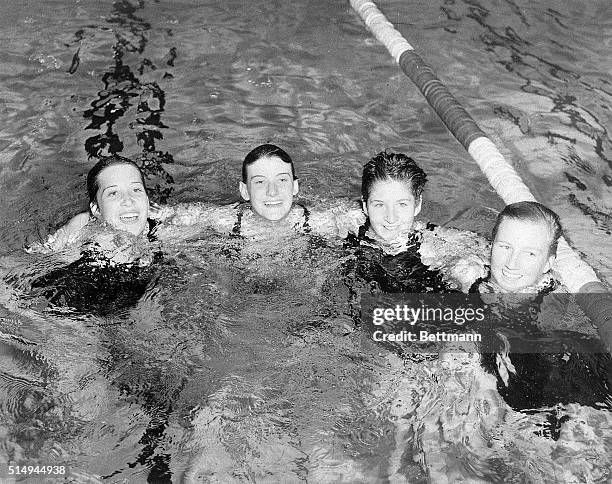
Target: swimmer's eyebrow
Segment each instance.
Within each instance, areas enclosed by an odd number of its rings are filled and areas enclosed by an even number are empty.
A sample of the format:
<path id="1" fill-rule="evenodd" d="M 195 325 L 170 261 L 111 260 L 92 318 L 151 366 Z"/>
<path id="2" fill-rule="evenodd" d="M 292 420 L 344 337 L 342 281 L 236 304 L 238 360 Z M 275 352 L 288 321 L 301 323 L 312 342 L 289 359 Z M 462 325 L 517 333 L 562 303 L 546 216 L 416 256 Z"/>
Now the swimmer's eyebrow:
<path id="1" fill-rule="evenodd" d="M 540 248 L 535 246 L 525 246 L 527 247 L 522 247 L 521 250 L 528 250 L 536 252 L 540 252 L 544 251 Z M 501 243 L 509 245 L 513 244 L 511 240 L 500 239 L 495 241 L 495 243 Z"/>
<path id="2" fill-rule="evenodd" d="M 275 177 L 287 175 L 288 176 L 290 176 L 290 172 L 281 172 L 274 175 Z M 250 177 L 251 180 L 257 178 L 268 178 L 264 175 L 254 175 Z"/>
<path id="3" fill-rule="evenodd" d="M 117 188 L 118 185 L 112 185 L 108 186 L 103 189 L 103 193 L 107 190 L 113 188 Z"/>
<path id="4" fill-rule="evenodd" d="M 102 190 L 102 194 L 103 193 L 107 190 L 111 188 L 116 188 L 119 186 L 117 185 L 111 185 L 106 187 Z M 143 186 L 142 182 L 140 181 L 133 181 L 129 183 Z"/>

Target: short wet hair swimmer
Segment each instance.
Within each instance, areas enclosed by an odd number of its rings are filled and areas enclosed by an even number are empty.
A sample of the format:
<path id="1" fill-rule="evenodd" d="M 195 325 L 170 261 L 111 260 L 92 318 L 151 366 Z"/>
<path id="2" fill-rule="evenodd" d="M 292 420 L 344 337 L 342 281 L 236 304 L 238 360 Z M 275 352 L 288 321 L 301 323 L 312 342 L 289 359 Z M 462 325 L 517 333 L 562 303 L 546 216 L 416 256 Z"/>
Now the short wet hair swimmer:
<path id="1" fill-rule="evenodd" d="M 87 176 L 87 187 L 89 198 L 89 205 L 91 214 L 102 222 L 107 223 L 115 229 L 127 231 L 135 235 L 141 235 L 148 227 L 148 218 L 149 202 L 144 177 L 138 165 L 130 159 L 116 155 L 112 155 L 100 159 L 89 172 Z"/>
<path id="2" fill-rule="evenodd" d="M 404 234 L 408 233 L 412 230 L 415 216 L 421 211 L 423 189 L 427 179 L 425 172 L 419 167 L 413 159 L 401 153 L 393 153 L 384 151 L 379 153 L 364 165 L 362 177 L 362 199 L 363 209 L 368 217 L 370 226 L 376 236 L 385 241 L 391 241 Z"/>
<path id="3" fill-rule="evenodd" d="M 244 200 L 249 201 L 254 212 L 261 217 L 270 221 L 279 221 L 286 217 L 291 210 L 293 203 L 293 198 L 299 191 L 298 181 L 295 175 L 293 162 L 288 154 L 277 146 L 270 144 L 264 144 L 255 148 L 245 156 L 242 167 L 242 180 L 239 185 L 240 193 Z"/>
<path id="4" fill-rule="evenodd" d="M 551 210 L 537 202 L 529 201 L 524 201 L 507 205 L 498 216 L 492 232 L 493 241 L 491 251 L 491 280 L 503 290 L 508 292 L 519 291 L 534 285 L 549 271 L 555 259 L 558 241 L 562 233 L 561 225 L 557 214 Z"/>

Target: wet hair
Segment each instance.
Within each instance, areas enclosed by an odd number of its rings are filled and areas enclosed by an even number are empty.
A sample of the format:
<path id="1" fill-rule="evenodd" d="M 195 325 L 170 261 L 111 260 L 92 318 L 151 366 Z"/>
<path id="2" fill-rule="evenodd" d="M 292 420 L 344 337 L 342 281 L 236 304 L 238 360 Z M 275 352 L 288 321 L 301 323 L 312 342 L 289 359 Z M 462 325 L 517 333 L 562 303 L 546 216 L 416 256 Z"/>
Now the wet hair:
<path id="1" fill-rule="evenodd" d="M 502 221 L 507 218 L 535 223 L 544 224 L 548 230 L 551 238 L 549 249 L 549 255 L 555 255 L 559 239 L 562 234 L 562 229 L 559 217 L 556 213 L 538 202 L 530 201 L 522 201 L 507 205 L 499 214 L 492 231 L 492 239 L 494 241 L 499 228 Z"/>
<path id="2" fill-rule="evenodd" d="M 138 165 L 130 159 L 116 155 L 110 155 L 112 156 L 101 157 L 99 161 L 89 170 L 87 177 L 87 190 L 90 203 L 96 202 L 96 198 L 99 187 L 98 177 L 103 170 L 108 167 L 118 165 L 129 165 L 135 167 L 140 175 L 141 181 L 146 192 L 146 185 L 143 173 Z"/>
<path id="3" fill-rule="evenodd" d="M 416 163 L 411 157 L 401 153 L 393 153 L 384 151 L 379 153 L 365 164 L 363 168 L 361 193 L 363 201 L 367 203 L 373 184 L 377 181 L 393 180 L 409 184 L 414 197 L 417 202 L 421 196 L 427 179 L 427 175 Z"/>
<path id="4" fill-rule="evenodd" d="M 242 165 L 242 179 L 243 183 L 247 184 L 247 168 L 261 158 L 270 157 L 276 157 L 284 162 L 289 164 L 291 168 L 291 175 L 294 180 L 296 179 L 294 165 L 291 158 L 284 150 L 277 146 L 272 144 L 262 144 L 250 151 L 245 158 Z"/>

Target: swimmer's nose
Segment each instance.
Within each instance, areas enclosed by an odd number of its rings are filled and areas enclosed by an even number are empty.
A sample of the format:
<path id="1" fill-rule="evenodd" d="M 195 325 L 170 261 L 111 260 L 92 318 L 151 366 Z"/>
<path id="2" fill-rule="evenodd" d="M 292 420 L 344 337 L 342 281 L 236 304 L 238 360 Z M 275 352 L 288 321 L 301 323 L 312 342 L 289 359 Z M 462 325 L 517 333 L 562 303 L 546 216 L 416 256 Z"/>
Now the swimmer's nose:
<path id="1" fill-rule="evenodd" d="M 388 223 L 393 224 L 397 222 L 397 217 L 394 208 L 390 207 L 386 209 L 385 216 L 385 221 Z"/>
<path id="2" fill-rule="evenodd" d="M 520 252 L 516 250 L 512 250 L 508 257 L 506 261 L 506 267 L 511 270 L 515 270 L 519 268 L 520 262 Z"/>
<path id="3" fill-rule="evenodd" d="M 277 183 L 271 182 L 267 184 L 267 189 L 266 194 L 269 196 L 276 196 L 278 193 L 278 188 L 276 184 Z"/>
<path id="4" fill-rule="evenodd" d="M 134 201 L 132 197 L 129 193 L 123 192 L 121 192 L 121 199 L 120 201 L 121 205 L 129 205 L 133 204 Z"/>

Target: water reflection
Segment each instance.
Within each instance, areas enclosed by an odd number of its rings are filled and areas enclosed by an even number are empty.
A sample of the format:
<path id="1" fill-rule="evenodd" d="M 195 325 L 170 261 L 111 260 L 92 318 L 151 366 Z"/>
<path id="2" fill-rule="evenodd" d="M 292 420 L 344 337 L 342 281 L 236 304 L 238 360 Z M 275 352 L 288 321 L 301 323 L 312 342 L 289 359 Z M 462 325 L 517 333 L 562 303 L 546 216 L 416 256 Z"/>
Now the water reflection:
<path id="1" fill-rule="evenodd" d="M 233 462 L 244 479 L 288 469 L 295 479 L 372 481 L 393 476 L 415 482 L 460 476 L 541 480 L 551 471 L 563 481 L 575 475 L 605 479 L 609 422 L 605 413 L 567 403 L 555 423 L 511 412 L 489 393 L 477 400 L 483 376 L 465 362 L 423 364 L 384 355 L 358 332 L 346 332 L 343 296 L 324 281 L 339 259 L 332 248 L 298 249 L 274 270 L 265 270 L 261 256 L 237 262 L 243 248 L 212 239 L 167 249 L 167 259 L 120 308 L 86 310 L 84 314 L 43 311 L 23 291 L 32 279 L 60 268 L 51 261 L 31 264 L 8 281 L 16 292 L 3 300 L 23 325 L 3 327 L 1 384 L 9 396 L 1 402 L 2 416 L 17 433 L 0 431 L 3 455 L 28 459 L 73 459 L 75 471 L 107 476 L 109 480 L 179 479 L 183 476 L 228 476 Z M 83 177 L 91 163 L 85 158 L 108 152 L 136 155 L 150 178 L 156 200 L 197 200 L 234 201 L 239 161 L 250 146 L 274 139 L 294 155 L 306 199 L 358 195 L 359 171 L 364 159 L 386 147 L 412 152 L 427 165 L 432 183 L 428 213 L 435 220 L 488 232 L 499 202 L 484 180 L 344 2 L 186 1 L 180 3 L 123 0 L 112 3 L 55 2 L 53 12 L 28 1 L 3 8 L 0 25 L 5 51 L 0 54 L 1 107 L 7 121 L 0 134 L 2 253 L 19 251 L 28 238 L 44 235 L 84 208 Z M 444 0 L 441 10 L 406 1 L 384 3 L 392 21 L 407 31 L 486 130 L 498 138 L 538 196 L 562 213 L 575 243 L 607 278 L 610 274 L 609 216 L 610 84 L 606 77 L 605 2 L 582 4 L 505 1 L 492 6 L 476 1 Z M 505 411 L 506 421 L 501 427 L 481 418 Z M 447 388 L 430 383 L 450 377 Z M 534 436 L 553 433 L 559 440 Z"/>

